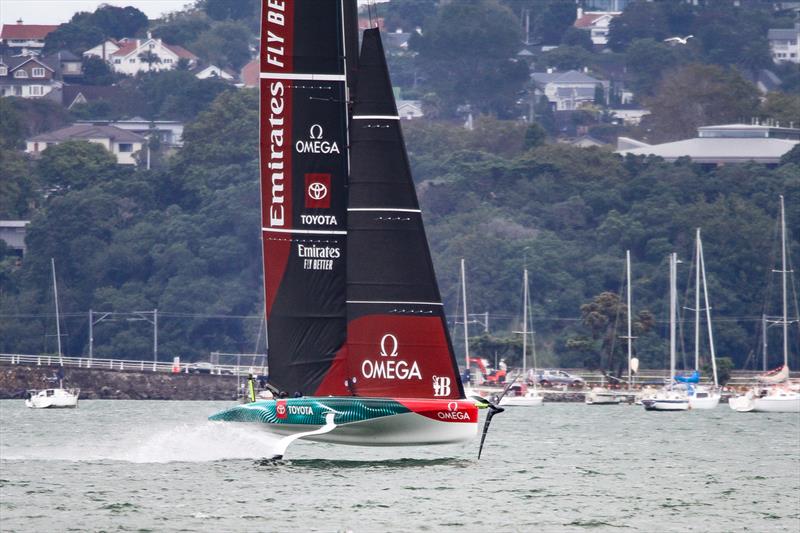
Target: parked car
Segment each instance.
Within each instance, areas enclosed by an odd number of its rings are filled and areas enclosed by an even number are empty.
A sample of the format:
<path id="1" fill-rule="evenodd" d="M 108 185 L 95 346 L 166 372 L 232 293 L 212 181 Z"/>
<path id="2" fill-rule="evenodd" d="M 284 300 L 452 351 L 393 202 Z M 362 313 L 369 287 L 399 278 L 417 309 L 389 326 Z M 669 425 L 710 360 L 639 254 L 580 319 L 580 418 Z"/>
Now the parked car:
<path id="1" fill-rule="evenodd" d="M 580 377 L 561 370 L 543 370 L 538 372 L 536 379 L 537 383 L 545 387 L 555 385 L 561 385 L 565 384 L 569 386 L 582 387 L 585 385 L 585 381 Z"/>
<path id="2" fill-rule="evenodd" d="M 190 373 L 200 374 L 199 373 L 209 374 L 213 373 L 214 367 L 213 363 L 207 362 L 199 362 L 191 365 L 189 369 Z"/>

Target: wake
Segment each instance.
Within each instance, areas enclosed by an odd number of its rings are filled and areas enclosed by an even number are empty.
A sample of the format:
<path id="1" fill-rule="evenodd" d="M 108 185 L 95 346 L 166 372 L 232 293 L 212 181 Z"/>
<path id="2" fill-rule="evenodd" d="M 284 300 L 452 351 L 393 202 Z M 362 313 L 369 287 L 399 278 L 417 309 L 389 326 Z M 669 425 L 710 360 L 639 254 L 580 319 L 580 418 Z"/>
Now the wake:
<path id="1" fill-rule="evenodd" d="M 205 462 L 236 459 L 261 459 L 270 456 L 278 441 L 278 437 L 256 430 L 250 425 L 243 426 L 210 422 L 203 422 L 195 424 L 182 424 L 163 428 L 156 428 L 148 432 L 146 428 L 134 429 L 123 434 L 108 434 L 97 437 L 84 434 L 66 442 L 45 442 L 38 445 L 26 446 L 3 445 L 0 449 L 0 460 L 7 461 L 39 460 L 44 461 L 119 461 L 135 463 Z"/>

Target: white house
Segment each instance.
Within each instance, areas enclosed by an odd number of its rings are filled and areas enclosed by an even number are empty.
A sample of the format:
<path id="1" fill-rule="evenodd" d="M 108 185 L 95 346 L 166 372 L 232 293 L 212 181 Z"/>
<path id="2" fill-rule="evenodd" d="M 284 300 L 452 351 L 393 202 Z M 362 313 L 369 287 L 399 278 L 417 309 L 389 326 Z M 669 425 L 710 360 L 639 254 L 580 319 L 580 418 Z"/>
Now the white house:
<path id="1" fill-rule="evenodd" d="M 26 152 L 36 157 L 48 147 L 68 141 L 81 140 L 101 144 L 116 157 L 118 164 L 133 165 L 137 163 L 134 155 L 146 146 L 146 138 L 133 132 L 124 130 L 113 126 L 101 126 L 89 124 L 77 124 L 68 127 L 34 136 L 26 140 Z"/>
<path id="2" fill-rule="evenodd" d="M 84 57 L 94 56 L 105 59 L 116 72 L 131 75 L 141 72 L 171 70 L 176 67 L 180 59 L 186 59 L 190 66 L 194 66 L 199 58 L 181 46 L 166 44 L 161 39 L 149 37 L 145 39 L 125 38 L 117 41 L 113 40 L 108 40 L 83 53 Z"/>
<path id="3" fill-rule="evenodd" d="M 794 29 L 768 29 L 768 39 L 774 63 L 790 62 L 795 63 L 800 63 L 800 23 L 795 23 Z"/>
<path id="4" fill-rule="evenodd" d="M 235 75 L 224 69 L 212 64 L 202 68 L 198 67 L 194 72 L 195 76 L 199 79 L 204 79 L 215 78 L 227 81 L 232 81 L 235 79 Z"/>
<path id="5" fill-rule="evenodd" d="M 606 47 L 608 40 L 608 36 L 611 20 L 617 16 L 621 15 L 621 12 L 611 12 L 607 11 L 603 12 L 599 11 L 595 12 L 585 12 L 580 8 L 578 8 L 576 21 L 574 23 L 574 27 L 589 32 L 593 44 L 597 47 Z"/>
<path id="6" fill-rule="evenodd" d="M 75 124 L 101 126 L 111 126 L 146 137 L 152 138 L 153 135 L 157 135 L 161 143 L 169 147 L 179 147 L 183 145 L 182 137 L 184 129 L 184 123 L 179 121 L 167 120 L 149 120 L 139 117 L 114 121 L 79 121 Z"/>
<path id="7" fill-rule="evenodd" d="M 594 102 L 598 85 L 603 88 L 605 102 L 608 103 L 609 82 L 605 80 L 600 80 L 574 70 L 559 72 L 549 70 L 545 72 L 537 72 L 530 75 L 536 87 L 535 93 L 537 97 L 543 93 L 557 111 L 567 111 L 576 110 Z"/>
<path id="8" fill-rule="evenodd" d="M 398 114 L 400 118 L 410 120 L 416 118 L 420 118 L 424 116 L 421 101 L 417 100 L 397 100 L 397 104 Z"/>
<path id="9" fill-rule="evenodd" d="M 39 54 L 44 46 L 46 36 L 59 27 L 56 25 L 43 25 L 23 24 L 20 19 L 16 24 L 4 24 L 0 33 L 0 44 L 4 44 L 13 55 L 34 55 Z"/>

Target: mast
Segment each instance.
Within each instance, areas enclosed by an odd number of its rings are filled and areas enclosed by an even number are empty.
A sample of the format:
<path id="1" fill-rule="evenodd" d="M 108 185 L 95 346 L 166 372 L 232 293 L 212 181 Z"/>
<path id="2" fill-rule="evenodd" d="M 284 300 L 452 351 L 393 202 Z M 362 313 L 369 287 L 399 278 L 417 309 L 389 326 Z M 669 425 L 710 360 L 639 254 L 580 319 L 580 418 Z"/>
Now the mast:
<path id="1" fill-rule="evenodd" d="M 523 292 L 524 294 L 523 317 L 523 349 L 522 354 L 523 372 L 523 376 L 526 376 L 527 341 L 528 307 L 528 270 L 524 268 L 524 288 Z"/>
<path id="2" fill-rule="evenodd" d="M 677 290 L 676 286 L 677 270 L 677 254 L 673 252 L 670 256 L 670 385 L 674 380 L 675 374 L 676 352 L 676 312 Z"/>
<path id="3" fill-rule="evenodd" d="M 60 364 L 63 364 L 62 357 L 61 335 L 60 330 L 60 321 L 56 277 L 54 258 L 51 257 L 51 265 L 53 281 L 53 286 L 55 305 L 56 318 L 57 334 L 57 340 L 58 352 Z"/>
<path id="4" fill-rule="evenodd" d="M 718 382 L 717 367 L 715 357 L 715 347 L 714 343 L 710 312 L 711 308 L 709 300 L 703 250 L 699 235 L 699 228 L 698 231 L 698 257 L 699 261 L 698 265 L 701 269 L 702 273 L 702 280 L 704 295 L 704 303 L 706 315 L 708 335 L 710 348 L 710 357 L 711 357 L 714 386 L 718 387 Z"/>
<path id="5" fill-rule="evenodd" d="M 632 307 L 631 284 L 631 273 L 630 250 L 626 250 L 626 277 L 627 289 L 626 293 L 627 301 L 627 348 L 628 370 L 627 380 L 628 384 L 628 390 L 631 390 L 632 376 L 631 362 L 632 360 Z"/>
<path id="6" fill-rule="evenodd" d="M 788 368 L 788 318 L 787 295 L 787 268 L 786 245 L 786 228 L 785 221 L 784 198 L 781 194 L 780 199 L 781 235 L 782 261 L 781 275 L 782 273 L 782 306 L 783 316 L 782 320 L 783 338 L 783 345 L 784 367 Z"/>
<path id="7" fill-rule="evenodd" d="M 467 312 L 466 291 L 465 264 L 464 258 L 461 258 L 460 264 L 461 274 L 461 285 L 462 293 L 463 315 L 464 340 L 465 352 L 465 361 L 468 374 L 470 370 L 470 362 L 469 345 Z"/>
<path id="8" fill-rule="evenodd" d="M 694 348 L 695 358 L 694 369 L 699 370 L 700 319 L 700 256 L 701 252 L 700 235 L 700 228 L 696 228 L 696 235 L 695 258 L 695 332 L 695 341 Z"/>

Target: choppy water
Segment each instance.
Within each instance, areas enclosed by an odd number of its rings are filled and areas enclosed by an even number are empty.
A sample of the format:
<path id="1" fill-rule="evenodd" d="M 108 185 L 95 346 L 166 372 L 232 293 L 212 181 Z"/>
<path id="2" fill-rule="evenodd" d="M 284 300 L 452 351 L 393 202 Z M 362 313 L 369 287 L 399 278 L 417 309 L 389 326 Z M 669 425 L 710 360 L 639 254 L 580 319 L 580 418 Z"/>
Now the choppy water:
<path id="1" fill-rule="evenodd" d="M 722 405 L 717 410 L 676 413 L 649 413 L 635 406 L 587 406 L 580 404 L 546 404 L 540 408 L 513 408 L 495 418 L 481 462 L 475 459 L 477 443 L 427 448 L 359 448 L 300 442 L 290 447 L 287 461 L 273 465 L 258 460 L 270 453 L 272 437 L 241 425 L 207 422 L 206 416 L 229 405 L 223 402 L 82 401 L 78 410 L 29 410 L 19 401 L 0 401 L 0 531 L 18 531 L 416 531 L 630 531 L 663 532 L 800 531 L 800 416 L 793 414 L 739 414 Z"/>

